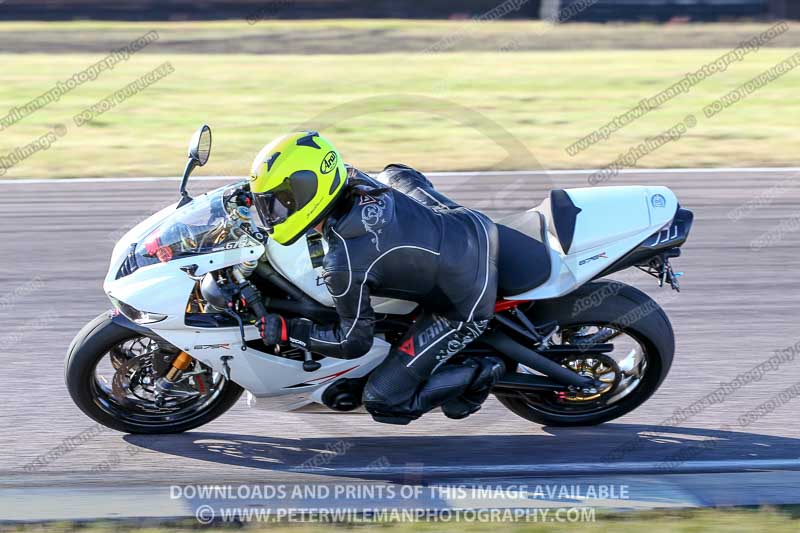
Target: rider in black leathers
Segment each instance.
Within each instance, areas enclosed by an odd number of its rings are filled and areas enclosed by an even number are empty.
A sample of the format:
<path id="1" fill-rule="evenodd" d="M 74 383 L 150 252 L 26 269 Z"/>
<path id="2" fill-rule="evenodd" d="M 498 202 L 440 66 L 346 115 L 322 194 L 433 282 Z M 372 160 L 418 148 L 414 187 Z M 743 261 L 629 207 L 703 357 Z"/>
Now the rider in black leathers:
<path id="1" fill-rule="evenodd" d="M 375 180 L 352 167 L 348 168 L 349 192 L 340 199 L 323 225 L 323 235 L 330 246 L 324 260 L 324 281 L 333 297 L 341 321 L 334 327 L 324 327 L 303 319 L 289 320 L 289 341 L 293 344 L 324 355 L 341 358 L 358 358 L 371 348 L 375 317 L 370 302 L 370 295 L 404 299 L 418 302 L 422 310 L 413 325 L 380 366 L 371 374 L 363 394 L 364 405 L 377 421 L 404 424 L 439 406 L 450 418 L 462 418 L 478 410 L 504 369 L 501 360 L 490 357 L 468 359 L 464 364 L 442 366 L 451 357 L 483 332 L 493 314 L 497 289 L 497 231 L 490 218 L 461 206 L 437 192 L 422 174 L 404 165 L 389 165 Z"/>
<path id="2" fill-rule="evenodd" d="M 295 132 L 275 139 L 258 153 L 251 169 L 250 189 L 253 206 L 262 226 L 278 244 L 291 245 L 313 228 L 322 233 L 329 246 L 323 262 L 323 279 L 333 298 L 340 321 L 334 326 L 316 324 L 305 318 L 287 320 L 260 307 L 256 324 L 266 345 L 290 345 L 327 356 L 348 359 L 363 356 L 373 345 L 375 318 L 369 296 L 382 296 L 420 303 L 411 327 L 394 346 L 384 361 L 370 374 L 362 395 L 365 407 L 377 421 L 404 424 L 439 406 L 450 418 L 462 418 L 477 411 L 504 370 L 501 360 L 484 355 L 455 363 L 448 360 L 484 331 L 494 310 L 497 293 L 497 228 L 486 216 L 458 205 L 439 193 L 422 174 L 404 165 L 390 165 L 375 179 L 345 164 L 333 144 L 317 132 Z M 245 301 L 260 301 L 250 295 Z"/>

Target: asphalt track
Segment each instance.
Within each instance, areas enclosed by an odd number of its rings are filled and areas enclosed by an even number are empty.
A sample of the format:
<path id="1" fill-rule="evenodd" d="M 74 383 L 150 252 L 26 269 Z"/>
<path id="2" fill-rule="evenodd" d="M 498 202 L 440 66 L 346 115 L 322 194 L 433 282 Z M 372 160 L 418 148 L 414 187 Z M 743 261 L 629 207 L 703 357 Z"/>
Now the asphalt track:
<path id="1" fill-rule="evenodd" d="M 628 171 L 611 179 L 606 185 L 655 184 L 671 186 L 684 206 L 695 211 L 694 229 L 675 268 L 685 272 L 680 295 L 659 287 L 643 273 L 625 273 L 620 278 L 645 290 L 665 307 L 678 338 L 674 368 L 656 396 L 629 416 L 596 428 L 542 428 L 514 416 L 492 399 L 479 414 L 457 423 L 434 413 L 407 427 L 382 426 L 361 415 L 270 413 L 241 405 L 208 426 L 182 435 L 143 437 L 98 430 L 72 403 L 63 385 L 63 359 L 68 343 L 82 325 L 109 306 L 100 286 L 112 247 L 125 229 L 178 197 L 176 181 L 126 180 L 0 183 L 0 419 L 0 521 L 107 516 L 174 516 L 194 513 L 203 503 L 220 504 L 219 497 L 193 497 L 170 485 L 250 483 L 274 487 L 415 486 L 431 491 L 444 485 L 479 481 L 511 488 L 497 500 L 440 492 L 419 494 L 403 504 L 427 507 L 594 505 L 618 508 L 776 503 L 800 503 L 800 427 L 794 415 L 800 404 L 796 394 L 780 392 L 800 382 L 800 326 L 797 250 L 800 245 L 800 174 L 792 170 Z M 548 187 L 587 186 L 587 172 L 487 174 L 452 173 L 432 176 L 437 186 L 460 201 L 495 216 L 537 204 Z M 783 361 L 674 425 L 663 422 L 680 410 L 792 345 Z M 595 501 L 576 495 L 536 497 L 513 486 L 544 484 L 626 486 L 626 492 Z M 333 506 L 404 503 L 374 494 L 337 494 L 321 490 L 302 501 Z M 214 180 L 197 180 L 189 187 L 196 192 L 216 186 Z M 272 507 L 300 503 L 287 497 L 265 502 Z M 299 466 L 309 461 L 322 468 L 310 474 Z M 755 415 L 742 417 L 763 403 L 765 407 Z M 30 468 L 38 456 L 45 464 Z"/>

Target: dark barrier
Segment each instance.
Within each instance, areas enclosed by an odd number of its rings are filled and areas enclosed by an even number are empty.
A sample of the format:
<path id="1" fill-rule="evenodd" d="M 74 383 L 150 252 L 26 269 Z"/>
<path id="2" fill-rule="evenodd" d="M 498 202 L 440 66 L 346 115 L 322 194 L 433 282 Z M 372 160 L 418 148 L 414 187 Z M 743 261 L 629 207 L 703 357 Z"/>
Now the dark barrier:
<path id="1" fill-rule="evenodd" d="M 245 19 L 258 12 L 261 19 L 356 18 L 394 18 L 435 19 L 480 17 L 500 7 L 504 12 L 503 19 L 523 18 L 528 19 L 538 18 L 541 0 L 460 0 L 456 1 L 380 0 L 138 0 L 41 0 L 34 3 L 27 0 L 6 0 L 0 4 L 0 20 L 30 19 L 37 20 L 59 20 L 81 18 L 120 20 L 182 20 Z"/>
<path id="2" fill-rule="evenodd" d="M 563 19 L 599 22 L 617 20 L 639 20 L 666 21 L 677 18 L 702 21 L 741 18 L 800 18 L 800 1 L 792 0 L 460 0 L 456 1 L 434 0 L 423 1 L 417 0 L 202 0 L 40 0 L 34 3 L 27 0 L 5 0 L 0 3 L 0 20 L 66 20 L 79 18 L 119 20 L 188 20 L 243 19 L 254 16 L 261 19 L 354 18 L 405 18 L 416 19 L 473 18 L 534 19 L 543 14 L 546 18 L 574 10 L 577 14 Z M 505 13 L 501 17 L 493 17 L 489 14 L 498 9 Z"/>
<path id="3" fill-rule="evenodd" d="M 663 22 L 678 18 L 687 18 L 693 21 L 710 21 L 740 18 L 765 18 L 781 7 L 782 1 L 777 2 L 768 0 L 595 0 L 560 0 L 561 10 L 568 10 L 571 5 L 579 6 L 591 3 L 590 7 L 583 9 L 571 20 L 599 22 L 618 20 L 650 20 Z"/>

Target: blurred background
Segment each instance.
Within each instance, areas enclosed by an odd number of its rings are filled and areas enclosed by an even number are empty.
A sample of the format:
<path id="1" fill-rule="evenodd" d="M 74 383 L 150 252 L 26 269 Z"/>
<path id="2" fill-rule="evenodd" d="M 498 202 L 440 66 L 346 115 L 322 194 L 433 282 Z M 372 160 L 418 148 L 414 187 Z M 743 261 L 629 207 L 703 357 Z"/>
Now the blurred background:
<path id="1" fill-rule="evenodd" d="M 180 172 L 186 140 L 199 123 L 208 122 L 215 131 L 215 156 L 203 172 L 218 175 L 244 175 L 260 145 L 288 130 L 313 127 L 329 135 L 353 164 L 372 170 L 399 159 L 429 171 L 440 170 L 601 168 L 692 114 L 699 118 L 691 131 L 634 162 L 636 167 L 792 166 L 798 138 L 795 115 L 779 111 L 798 104 L 797 78 L 790 72 L 770 81 L 768 89 L 754 91 L 711 119 L 702 115 L 703 108 L 792 55 L 800 42 L 790 19 L 800 16 L 800 0 L 480 0 L 416 2 L 409 0 L 163 0 L 41 0 L 0 2 L 0 114 L 0 171 L 5 179 L 102 176 L 169 176 Z M 755 38 L 760 43 L 724 66 L 598 141 L 575 150 L 575 143 L 695 71 Z M 109 69 L 95 66 L 119 49 Z M 29 146 L 50 135 L 46 150 Z"/>

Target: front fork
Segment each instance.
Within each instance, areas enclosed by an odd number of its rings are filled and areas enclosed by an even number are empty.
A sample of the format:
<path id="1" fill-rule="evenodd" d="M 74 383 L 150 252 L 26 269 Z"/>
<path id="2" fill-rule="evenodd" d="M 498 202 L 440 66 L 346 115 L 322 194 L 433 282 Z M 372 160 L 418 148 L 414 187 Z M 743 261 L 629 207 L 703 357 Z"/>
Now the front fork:
<path id="1" fill-rule="evenodd" d="M 165 405 L 167 400 L 166 396 L 190 396 L 195 394 L 175 388 L 175 384 L 183 377 L 184 373 L 190 366 L 194 360 L 190 355 L 185 352 L 181 351 L 172 362 L 170 367 L 166 374 L 155 382 L 156 395 L 155 402 L 157 406 L 161 407 Z"/>

